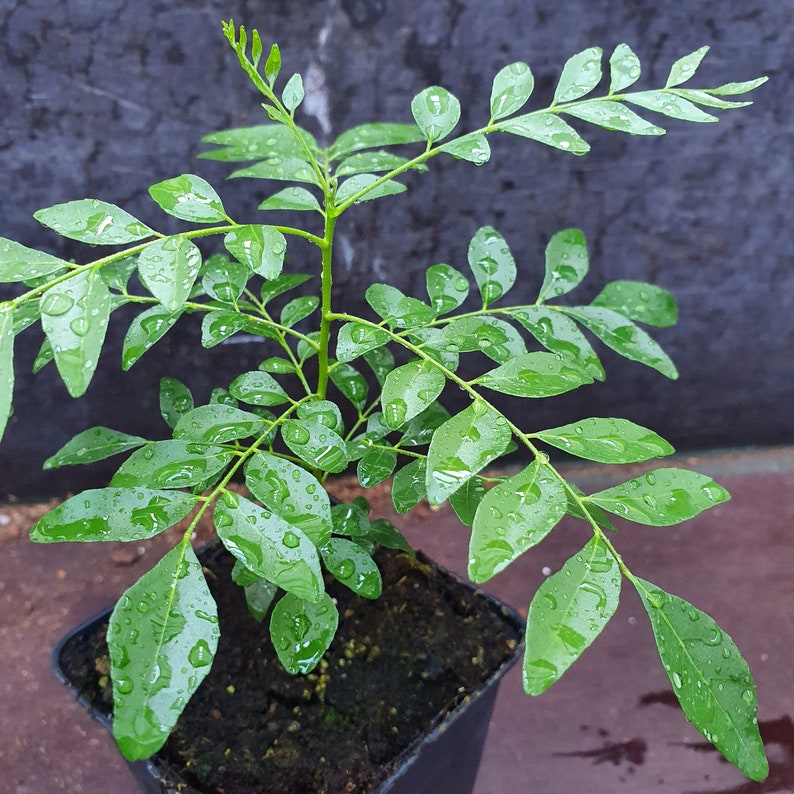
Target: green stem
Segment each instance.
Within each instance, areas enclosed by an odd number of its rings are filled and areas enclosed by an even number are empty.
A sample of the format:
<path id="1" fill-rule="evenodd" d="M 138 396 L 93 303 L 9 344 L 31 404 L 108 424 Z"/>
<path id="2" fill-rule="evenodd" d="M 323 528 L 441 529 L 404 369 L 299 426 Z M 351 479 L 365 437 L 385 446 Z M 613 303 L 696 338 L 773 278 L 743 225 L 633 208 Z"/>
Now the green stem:
<path id="1" fill-rule="evenodd" d="M 324 238 L 322 249 L 321 317 L 318 356 L 319 369 L 316 395 L 323 400 L 327 391 L 329 375 L 330 326 L 335 317 L 332 311 L 332 263 L 333 239 L 337 215 L 332 210 L 334 206 L 330 206 L 328 197 L 326 203 L 327 210 L 325 215 Z"/>

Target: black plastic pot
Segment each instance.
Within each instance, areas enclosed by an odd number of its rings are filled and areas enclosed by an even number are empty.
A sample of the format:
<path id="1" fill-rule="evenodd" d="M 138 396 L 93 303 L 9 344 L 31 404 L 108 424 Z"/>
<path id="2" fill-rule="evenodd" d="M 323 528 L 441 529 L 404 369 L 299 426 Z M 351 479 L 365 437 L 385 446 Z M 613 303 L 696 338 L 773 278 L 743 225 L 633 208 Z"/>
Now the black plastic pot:
<path id="1" fill-rule="evenodd" d="M 417 736 L 406 749 L 391 761 L 379 778 L 382 782 L 371 790 L 380 794 L 439 794 L 443 792 L 469 794 L 473 789 L 500 680 L 520 655 L 523 635 L 523 621 L 515 611 L 443 569 L 433 566 L 447 579 L 458 595 L 462 592 L 475 608 L 488 611 L 490 619 L 499 621 L 514 643 L 512 651 L 487 677 L 477 690 L 466 693 L 454 707 L 439 714 L 429 730 Z M 109 716 L 91 705 L 81 692 L 80 687 L 65 670 L 62 662 L 65 649 L 84 642 L 85 638 L 103 632 L 111 613 L 109 609 L 77 627 L 63 638 L 54 651 L 54 668 L 61 681 L 73 690 L 78 700 L 110 731 L 111 723 Z M 203 790 L 194 788 L 171 769 L 162 759 L 156 755 L 146 761 L 130 762 L 129 766 L 142 791 L 148 794 L 204 794 Z"/>

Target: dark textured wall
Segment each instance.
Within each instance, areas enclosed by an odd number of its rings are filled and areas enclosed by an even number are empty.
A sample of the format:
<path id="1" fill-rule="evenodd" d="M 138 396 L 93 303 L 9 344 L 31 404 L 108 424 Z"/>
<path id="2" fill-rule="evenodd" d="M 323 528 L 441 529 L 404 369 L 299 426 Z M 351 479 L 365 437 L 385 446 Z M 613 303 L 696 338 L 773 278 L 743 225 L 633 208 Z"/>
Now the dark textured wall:
<path id="1" fill-rule="evenodd" d="M 202 133 L 261 121 L 259 104 L 221 34 L 219 20 L 232 17 L 281 44 L 286 73 L 299 70 L 313 87 L 304 122 L 321 136 L 367 120 L 410 121 L 409 99 L 428 83 L 442 84 L 462 99 L 464 126 L 483 123 L 493 74 L 509 61 L 527 60 L 536 76 L 535 105 L 549 99 L 564 59 L 583 48 L 627 42 L 642 59 L 644 88 L 662 85 L 672 60 L 706 43 L 713 47 L 694 83 L 707 86 L 769 74 L 752 107 L 723 114 L 720 124 L 696 125 L 664 120 L 668 136 L 635 139 L 580 126 L 593 151 L 581 159 L 506 135 L 493 142 L 493 162 L 481 170 L 465 163 L 433 161 L 433 170 L 403 196 L 363 206 L 346 216 L 339 234 L 337 294 L 345 300 L 373 280 L 389 281 L 422 297 L 424 267 L 441 260 L 464 268 L 468 238 L 481 224 L 493 224 L 505 235 L 523 271 L 513 297 L 530 299 L 541 280 L 543 251 L 550 234 L 567 226 L 580 226 L 589 237 L 592 274 L 577 296 L 589 299 L 608 279 L 650 279 L 675 292 L 683 318 L 677 328 L 655 333 L 682 371 L 677 383 L 604 352 L 607 381 L 554 400 L 533 402 L 526 421 L 537 429 L 588 415 L 621 415 L 652 427 L 683 448 L 792 441 L 792 323 L 791 167 L 792 3 L 787 0 L 704 2 L 645 0 L 297 0 L 266 2 L 234 0 L 0 0 L 0 235 L 84 262 L 87 251 L 40 228 L 30 216 L 39 207 L 91 196 L 120 204 L 147 223 L 170 230 L 145 191 L 151 183 L 189 170 L 217 184 L 234 217 L 257 219 L 246 207 L 273 185 L 240 181 L 223 184 L 228 167 L 194 159 Z M 239 366 L 254 365 L 264 356 L 247 344 L 201 351 L 189 321 L 147 355 L 148 360 L 125 375 L 117 365 L 124 323 L 113 324 L 103 361 L 86 398 L 72 402 L 50 367 L 34 378 L 26 373 L 41 340 L 29 332 L 19 340 L 16 409 L 0 451 L 0 494 L 30 495 L 84 485 L 102 475 L 102 470 L 43 476 L 39 464 L 72 433 L 98 423 L 160 437 L 161 426 L 152 420 L 161 375 L 183 377 L 203 399 L 215 381 L 225 385 Z M 307 252 L 293 245 L 291 266 L 300 269 Z"/>

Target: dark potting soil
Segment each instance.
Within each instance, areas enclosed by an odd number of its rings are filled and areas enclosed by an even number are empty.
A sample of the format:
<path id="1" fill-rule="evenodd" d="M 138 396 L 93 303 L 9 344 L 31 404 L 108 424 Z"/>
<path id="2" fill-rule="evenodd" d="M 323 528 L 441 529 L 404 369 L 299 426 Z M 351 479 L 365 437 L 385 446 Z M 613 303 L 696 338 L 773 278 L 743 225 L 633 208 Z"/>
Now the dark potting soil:
<path id="1" fill-rule="evenodd" d="M 340 630 L 321 664 L 308 676 L 291 676 L 282 669 L 269 638 L 267 618 L 259 624 L 248 614 L 242 589 L 231 583 L 232 557 L 216 547 L 200 556 L 218 608 L 222 634 L 211 672 L 194 695 L 158 758 L 199 792 L 289 794 L 373 792 L 392 770 L 389 765 L 419 736 L 480 685 L 512 655 L 520 636 L 514 622 L 498 616 L 498 608 L 424 558 L 379 549 L 376 556 L 384 582 L 384 596 L 374 601 L 364 600 L 334 581 L 327 584 L 340 612 Z M 104 621 L 67 641 L 59 659 L 63 671 L 82 696 L 98 711 L 109 714 L 111 699 Z"/>

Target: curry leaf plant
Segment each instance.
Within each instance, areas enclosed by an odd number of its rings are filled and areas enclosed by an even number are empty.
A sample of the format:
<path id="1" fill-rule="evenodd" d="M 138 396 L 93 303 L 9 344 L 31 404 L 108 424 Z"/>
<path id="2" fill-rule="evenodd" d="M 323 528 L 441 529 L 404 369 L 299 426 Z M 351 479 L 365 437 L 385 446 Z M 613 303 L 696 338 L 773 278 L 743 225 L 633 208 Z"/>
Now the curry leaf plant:
<path id="1" fill-rule="evenodd" d="M 73 201 L 39 210 L 34 218 L 62 236 L 111 250 L 85 263 L 74 263 L 0 238 L 0 281 L 19 285 L 19 295 L 0 304 L 0 417 L 4 426 L 12 407 L 14 337 L 39 321 L 46 336 L 35 369 L 53 362 L 71 395 L 83 395 L 91 381 L 113 312 L 127 303 L 140 308 L 123 341 L 122 367 L 131 369 L 176 323 L 200 321 L 202 346 L 210 348 L 239 333 L 262 338 L 262 363 L 214 391 L 208 404 L 196 405 L 189 388 L 171 377 L 161 381 L 160 408 L 171 437 L 154 441 L 100 426 L 84 430 L 46 461 L 47 467 L 89 463 L 122 453 L 127 456 L 108 486 L 74 496 L 42 518 L 31 531 L 36 542 L 119 540 L 138 542 L 183 521 L 182 541 L 123 595 L 112 615 L 108 637 L 115 704 L 114 734 L 128 759 L 143 758 L 158 749 L 213 662 L 219 631 L 216 609 L 189 541 L 200 516 L 211 514 L 220 540 L 236 559 L 233 578 L 245 591 L 252 615 L 268 621 L 273 644 L 288 672 L 311 671 L 333 640 L 340 616 L 324 585 L 329 575 L 365 598 L 378 598 L 382 579 L 371 554 L 376 546 L 408 548 L 399 531 L 385 520 L 371 520 L 365 499 L 333 505 L 324 488 L 328 476 L 354 469 L 364 488 L 390 479 L 395 509 L 403 513 L 423 501 L 450 505 L 471 532 L 468 573 L 473 582 L 485 582 L 538 543 L 568 514 L 586 523 L 592 536 L 538 591 L 529 606 L 522 683 L 529 694 L 538 695 L 558 680 L 596 638 L 616 610 L 623 579 L 633 585 L 645 606 L 664 668 L 687 717 L 728 759 L 754 780 L 765 778 L 767 764 L 756 721 L 756 692 L 746 664 L 729 636 L 698 609 L 633 574 L 617 550 L 610 515 L 652 527 L 675 525 L 730 498 L 725 489 L 704 475 L 672 467 L 660 468 L 598 493 L 585 494 L 552 463 L 546 449 L 609 465 L 653 461 L 674 452 L 670 444 L 651 430 L 617 417 L 588 417 L 559 427 L 535 428 L 495 407 L 493 394 L 536 400 L 561 394 L 605 378 L 593 338 L 630 360 L 676 379 L 676 367 L 646 329 L 674 325 L 678 312 L 672 294 L 657 286 L 633 281 L 611 281 L 586 306 L 558 299 L 573 292 L 588 273 L 588 251 L 582 231 L 564 228 L 548 240 L 540 290 L 532 304 L 506 303 L 521 266 L 502 233 L 486 224 L 474 234 L 457 267 L 441 263 L 427 267 L 425 296 L 410 296 L 387 284 L 373 284 L 363 296 L 369 307 L 361 316 L 343 311 L 332 291 L 335 232 L 341 217 L 358 204 L 401 194 L 407 172 L 423 172 L 439 156 L 483 166 L 497 137 L 515 136 L 577 156 L 587 153 L 586 124 L 633 135 L 662 136 L 657 117 L 716 123 L 715 111 L 751 104 L 727 99 L 759 87 L 765 78 L 710 88 L 681 88 L 694 74 L 707 48 L 674 62 L 664 88 L 628 91 L 640 77 L 640 60 L 624 43 L 609 57 L 604 81 L 601 49 L 589 48 L 566 61 L 550 106 L 527 110 L 535 82 L 527 63 L 511 63 L 496 74 L 480 128 L 459 132 L 460 102 L 440 85 L 423 89 L 405 108 L 407 121 L 358 125 L 323 146 L 295 120 L 305 94 L 299 74 L 282 79 L 280 50 L 274 43 L 263 63 L 261 36 L 227 22 L 223 30 L 248 77 L 264 99 L 265 123 L 211 134 L 204 157 L 235 164 L 233 175 L 279 183 L 258 209 L 293 211 L 295 226 L 230 217 L 218 192 L 198 175 L 177 174 L 148 189 L 159 208 L 189 225 L 167 236 L 99 198 Z M 315 246 L 316 262 L 306 275 L 286 267 L 289 240 L 298 237 Z M 515 475 L 484 474 L 484 470 L 518 448 L 526 464 Z M 468 396 L 468 406 L 452 415 L 443 404 L 450 392 Z M 475 377 L 458 373 L 462 357 L 487 362 Z M 294 291 L 313 278 L 314 292 Z M 230 487 L 233 479 L 244 481 L 246 492 Z"/>

